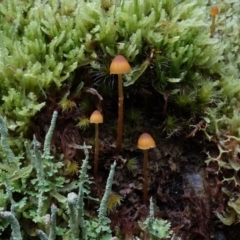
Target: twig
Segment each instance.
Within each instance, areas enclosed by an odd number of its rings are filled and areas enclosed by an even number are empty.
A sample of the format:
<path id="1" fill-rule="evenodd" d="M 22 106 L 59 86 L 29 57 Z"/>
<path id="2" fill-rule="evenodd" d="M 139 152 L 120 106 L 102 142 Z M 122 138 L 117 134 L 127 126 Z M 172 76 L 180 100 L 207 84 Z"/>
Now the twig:
<path id="1" fill-rule="evenodd" d="M 201 120 L 197 125 L 192 125 L 195 127 L 193 131 L 191 132 L 189 132 L 191 133 L 187 135 L 186 138 L 194 137 L 197 132 L 197 131 L 202 130 L 205 126 L 206 123 L 205 120 Z"/>

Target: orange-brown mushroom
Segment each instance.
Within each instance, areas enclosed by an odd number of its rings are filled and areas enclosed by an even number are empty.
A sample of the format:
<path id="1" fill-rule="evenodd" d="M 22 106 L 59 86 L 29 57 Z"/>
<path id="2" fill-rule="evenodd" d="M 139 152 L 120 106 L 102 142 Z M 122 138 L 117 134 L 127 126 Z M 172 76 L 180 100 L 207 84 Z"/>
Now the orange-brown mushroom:
<path id="1" fill-rule="evenodd" d="M 211 8 L 210 13 L 212 17 L 212 22 L 210 30 L 210 37 L 212 38 L 214 36 L 215 28 L 215 24 L 216 16 L 220 13 L 219 8 L 215 6 L 216 7 L 213 7 Z"/>
<path id="2" fill-rule="evenodd" d="M 138 148 L 143 150 L 144 157 L 143 160 L 143 177 L 144 181 L 143 190 L 143 194 L 144 204 L 147 204 L 148 196 L 148 178 L 147 174 L 148 164 L 148 151 L 150 148 L 154 148 L 156 145 L 154 140 L 151 136 L 151 135 L 147 133 L 142 133 L 144 134 L 141 134 L 138 140 L 138 145 L 137 143 Z"/>
<path id="3" fill-rule="evenodd" d="M 116 149 L 118 153 L 120 151 L 122 146 L 123 118 L 123 102 L 124 98 L 123 89 L 122 74 L 129 73 L 131 70 L 131 68 L 126 58 L 121 55 L 118 55 L 113 59 L 111 64 L 110 67 L 110 74 L 118 74 L 118 92 L 119 96 L 118 107 L 118 117 L 117 132 L 117 136 Z"/>
<path id="4" fill-rule="evenodd" d="M 95 147 L 94 164 L 94 177 L 96 178 L 98 170 L 98 163 L 99 147 L 99 129 L 98 125 L 99 123 L 103 123 L 103 117 L 100 111 L 96 110 L 91 114 L 90 119 L 90 123 L 94 123 L 95 125 Z"/>

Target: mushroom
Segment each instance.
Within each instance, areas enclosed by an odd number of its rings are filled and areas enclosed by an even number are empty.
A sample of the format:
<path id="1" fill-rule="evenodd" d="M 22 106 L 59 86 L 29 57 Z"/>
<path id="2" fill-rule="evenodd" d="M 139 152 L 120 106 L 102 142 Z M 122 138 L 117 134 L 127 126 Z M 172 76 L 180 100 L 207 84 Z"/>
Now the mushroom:
<path id="1" fill-rule="evenodd" d="M 215 29 L 215 25 L 216 15 L 218 15 L 220 11 L 219 12 L 219 8 L 215 6 L 216 7 L 213 7 L 211 8 L 210 13 L 212 17 L 212 22 L 210 32 L 210 37 L 212 38 L 214 35 Z"/>
<path id="2" fill-rule="evenodd" d="M 98 169 L 98 163 L 99 147 L 99 128 L 98 124 L 101 123 L 103 123 L 103 117 L 100 111 L 96 110 L 91 114 L 90 119 L 90 123 L 94 123 L 95 125 L 95 147 L 94 164 L 94 177 L 98 176 L 97 175 Z"/>
<path id="3" fill-rule="evenodd" d="M 116 149 L 118 153 L 121 149 L 122 145 L 122 141 L 123 123 L 123 102 L 124 98 L 123 89 L 122 74 L 129 73 L 131 70 L 131 68 L 126 58 L 121 55 L 117 55 L 112 61 L 111 65 L 110 66 L 110 74 L 118 74 L 118 96 L 119 94 L 118 103 L 118 114 L 117 133 L 117 138 Z"/>
<path id="4" fill-rule="evenodd" d="M 148 178 L 147 174 L 148 162 L 148 149 L 153 148 L 156 146 L 154 139 L 152 138 L 150 134 L 146 133 L 142 133 L 144 134 L 141 134 L 138 140 L 138 148 L 143 150 L 144 157 L 143 160 L 143 175 L 144 181 L 143 190 L 143 194 L 144 204 L 147 204 L 148 196 Z"/>

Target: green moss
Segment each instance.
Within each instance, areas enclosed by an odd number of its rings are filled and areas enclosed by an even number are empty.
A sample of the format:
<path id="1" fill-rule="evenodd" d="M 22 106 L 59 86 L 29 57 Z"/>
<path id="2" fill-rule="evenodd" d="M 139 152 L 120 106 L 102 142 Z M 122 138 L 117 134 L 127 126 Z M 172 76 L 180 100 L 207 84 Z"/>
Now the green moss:
<path id="1" fill-rule="evenodd" d="M 162 57 L 156 59 L 156 64 L 162 75 L 155 81 L 165 81 L 168 87 L 170 80 L 180 78 L 184 85 L 186 71 L 192 73 L 193 69 L 206 69 L 210 72 L 222 72 L 220 63 L 223 59 L 228 45 L 216 38 L 209 40 L 208 27 L 209 22 L 206 18 L 207 7 L 202 3 L 195 1 L 182 1 L 176 5 L 176 1 L 156 1 L 146 2 L 141 0 L 135 1 L 87 1 L 74 1 L 64 0 L 60 2 L 56 0 L 48 2 L 42 1 L 25 1 L 19 8 L 16 0 L 10 1 L 3 1 L 0 7 L 0 20 L 5 23 L 0 27 L 2 34 L 2 40 L 0 44 L 1 55 L 3 64 L 0 65 L 0 76 L 4 84 L 0 88 L 3 98 L 1 113 L 5 113 L 8 124 L 14 131 L 25 132 L 32 116 L 44 106 L 44 98 L 48 97 L 53 87 L 59 89 L 66 83 L 71 81 L 74 70 L 93 61 L 97 53 L 105 54 L 113 56 L 118 53 L 125 55 L 133 63 L 137 56 L 143 52 L 146 46 L 151 46 L 157 50 L 162 51 Z M 141 65 L 135 62 L 132 75 L 130 74 L 125 85 L 129 85 L 137 81 L 150 64 Z M 168 69 L 164 69 L 161 58 L 167 58 L 169 64 Z M 134 69 L 139 69 L 136 74 Z M 229 55 L 229 59 L 234 57 Z"/>

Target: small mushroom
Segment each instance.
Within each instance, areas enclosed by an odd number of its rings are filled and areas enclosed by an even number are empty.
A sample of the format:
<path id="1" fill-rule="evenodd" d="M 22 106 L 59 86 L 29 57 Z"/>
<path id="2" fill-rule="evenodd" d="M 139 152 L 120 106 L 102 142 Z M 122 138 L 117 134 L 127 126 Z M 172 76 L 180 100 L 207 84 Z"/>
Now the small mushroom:
<path id="1" fill-rule="evenodd" d="M 212 7 L 210 11 L 211 17 L 212 15 L 212 22 L 210 30 L 210 37 L 212 38 L 214 35 L 215 29 L 215 25 L 216 15 L 218 15 L 220 11 L 219 12 L 219 8 L 215 6 L 216 7 Z"/>
<path id="2" fill-rule="evenodd" d="M 124 98 L 123 89 L 122 74 L 129 73 L 131 70 L 131 68 L 126 58 L 121 55 L 118 55 L 113 59 L 111 64 L 110 67 L 110 74 L 117 74 L 118 76 L 118 93 L 119 97 L 118 102 L 118 115 L 117 132 L 117 136 L 116 149 L 118 153 L 121 149 L 122 145 L 123 123 L 123 102 Z"/>
<path id="3" fill-rule="evenodd" d="M 148 151 L 150 148 L 154 148 L 156 145 L 154 140 L 151 136 L 151 135 L 147 133 L 142 133 L 144 134 L 141 134 L 138 140 L 138 148 L 143 150 L 144 157 L 143 160 L 143 177 L 144 181 L 143 190 L 143 194 L 144 204 L 147 204 L 148 196 L 148 178 L 147 174 L 148 164 Z"/>
<path id="4" fill-rule="evenodd" d="M 101 123 L 103 123 L 103 117 L 100 111 L 96 110 L 91 114 L 90 119 L 90 123 L 94 123 L 95 125 L 95 147 L 94 164 L 94 177 L 96 178 L 98 170 L 98 163 L 99 147 L 99 128 L 98 124 Z"/>

